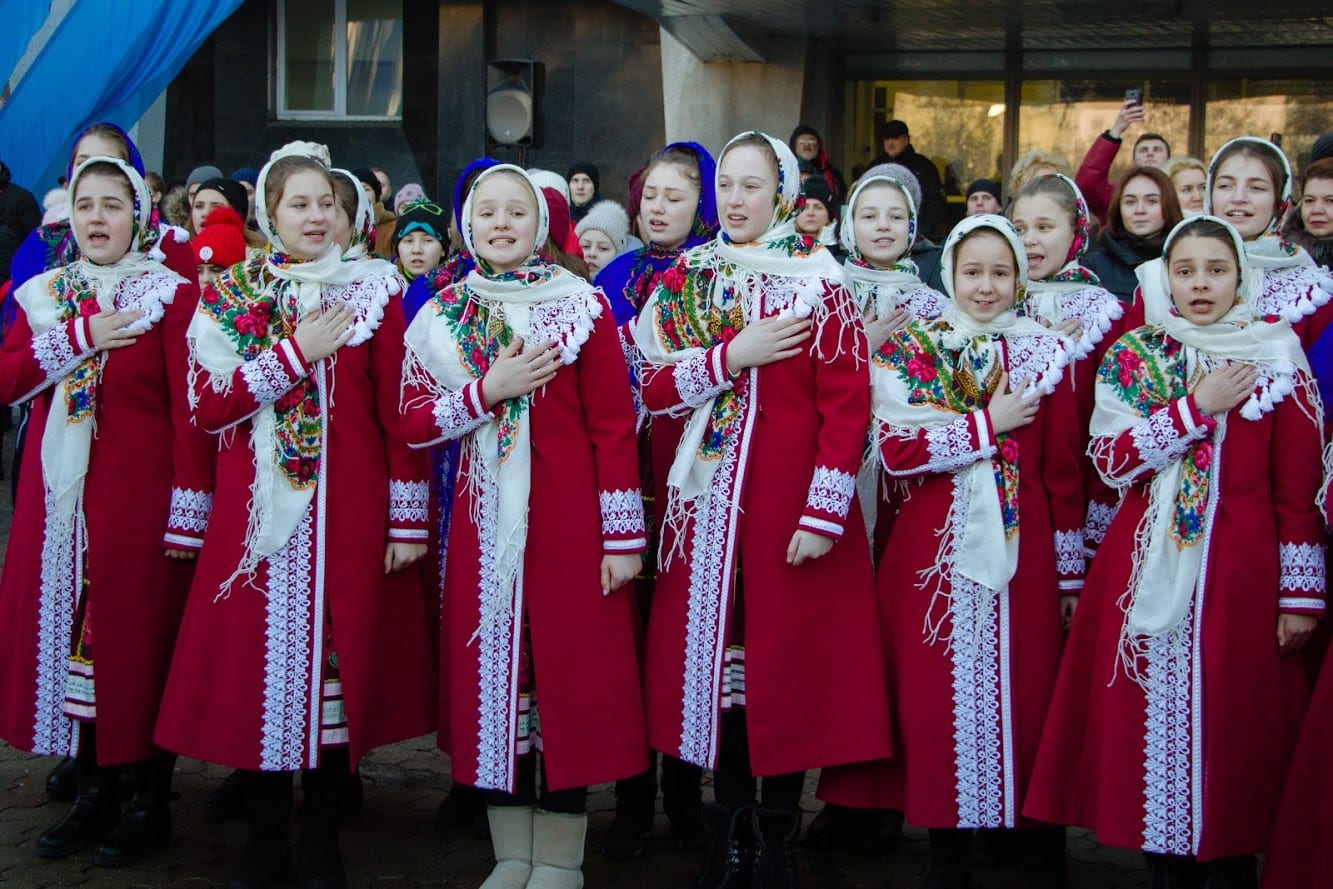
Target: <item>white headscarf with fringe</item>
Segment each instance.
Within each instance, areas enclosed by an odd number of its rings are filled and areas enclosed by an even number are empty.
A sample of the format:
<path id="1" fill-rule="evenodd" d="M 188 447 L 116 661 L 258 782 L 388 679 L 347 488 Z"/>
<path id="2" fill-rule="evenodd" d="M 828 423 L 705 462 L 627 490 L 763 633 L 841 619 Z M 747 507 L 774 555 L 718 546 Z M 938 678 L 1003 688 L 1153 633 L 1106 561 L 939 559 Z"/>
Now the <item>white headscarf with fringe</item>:
<path id="1" fill-rule="evenodd" d="M 68 306 L 51 298 L 54 278 L 64 275 L 74 286 L 92 289 L 100 311 L 141 311 L 144 316 L 126 326 L 124 330 L 145 333 L 164 316 L 165 307 L 174 301 L 176 288 L 186 280 L 148 255 L 160 235 L 151 221 L 152 199 L 145 182 L 131 165 L 117 158 L 93 157 L 80 164 L 73 174 L 66 193 L 73 217 L 77 187 L 85 173 L 94 166 L 111 166 L 127 178 L 133 197 L 133 234 L 127 253 L 113 264 L 100 266 L 88 259 L 86 245 L 79 243 L 81 258 L 67 266 L 40 274 L 19 288 L 14 297 L 24 311 L 34 338 L 65 322 Z M 94 407 L 83 418 L 71 419 L 68 407 L 69 376 L 56 386 L 42 435 L 41 457 L 49 520 L 63 526 L 72 523 L 81 499 L 95 430 Z M 86 359 L 99 382 L 111 352 L 96 352 Z M 80 226 L 75 218 L 72 227 L 77 241 Z"/>
<path id="2" fill-rule="evenodd" d="M 1257 421 L 1299 386 L 1311 385 L 1309 364 L 1298 339 L 1286 321 L 1266 322 L 1255 316 L 1254 307 L 1262 287 L 1262 273 L 1248 265 L 1242 237 L 1226 220 L 1206 215 L 1183 220 L 1169 233 L 1164 245 L 1164 258 L 1177 238 L 1188 235 L 1203 220 L 1224 226 L 1240 261 L 1237 302 L 1220 320 L 1200 327 L 1182 317 L 1172 308 L 1159 326 L 1165 335 L 1183 344 L 1187 380 L 1235 361 L 1256 366 L 1261 371 L 1255 390 L 1237 413 L 1246 421 Z M 1206 534 L 1192 545 L 1180 546 L 1170 536 L 1184 472 L 1184 461 L 1191 458 L 1191 450 L 1155 473 L 1148 487 L 1148 505 L 1134 536 L 1133 570 L 1122 605 L 1126 613 L 1121 635 L 1121 657 L 1129 675 L 1139 680 L 1137 663 L 1149 639 L 1169 633 L 1187 614 L 1203 562 Z M 1148 420 L 1118 397 L 1108 385 L 1099 381 L 1090 431 L 1094 449 Z M 1228 414 L 1218 416 L 1213 440 L 1220 443 L 1225 435 Z M 1165 262 L 1159 264 L 1159 286 L 1170 294 L 1169 269 Z M 1210 486 L 1216 483 L 1215 462 L 1208 467 Z"/>
<path id="3" fill-rule="evenodd" d="M 602 298 L 590 283 L 561 267 L 537 261 L 549 231 L 549 209 L 542 191 L 527 172 L 516 166 L 504 164 L 488 168 L 474 181 L 462 211 L 464 244 L 479 264 L 460 285 L 465 299 L 485 310 L 487 319 L 501 319 L 515 338 L 523 337 L 527 351 L 550 339 L 559 348 L 563 365 L 573 365 L 602 311 Z M 523 556 L 526 544 L 531 483 L 531 404 L 536 392 L 521 397 L 523 410 L 514 418 L 513 441 L 507 449 L 501 443 L 501 418 L 495 411 L 464 443 L 470 469 L 463 482 L 473 488 L 471 519 L 484 534 L 479 512 L 485 499 L 496 503 L 493 574 L 482 571 L 483 582 L 494 585 L 482 592 L 481 630 L 512 608 L 521 578 Z M 518 272 L 531 269 L 538 278 L 493 273 L 473 239 L 472 208 L 482 185 L 495 176 L 513 176 L 527 185 L 538 214 L 533 249 Z M 449 397 L 479 379 L 460 358 L 463 352 L 451 326 L 427 303 L 410 324 L 405 337 L 404 385 L 412 383 L 428 391 L 432 400 Z"/>
<path id="4" fill-rule="evenodd" d="M 765 231 L 750 243 L 736 244 L 722 231 L 715 240 L 687 252 L 690 270 L 714 269 L 715 275 L 709 296 L 718 308 L 729 291 L 741 303 L 745 324 L 761 321 L 760 313 L 785 300 L 786 305 L 776 314 L 781 317 L 811 318 L 815 327 L 813 348 L 817 357 L 832 359 L 820 354 L 820 328 L 834 314 L 848 327 L 859 322 L 858 314 L 849 297 L 831 307 L 826 297 L 829 283 L 842 284 L 841 267 L 830 251 L 817 243 L 807 252 L 796 254 L 793 249 L 800 237 L 795 226 L 800 185 L 799 163 L 787 144 L 760 132 L 745 132 L 731 139 L 718 157 L 719 176 L 725 157 L 733 148 L 762 139 L 771 148 L 778 161 L 778 179 L 772 215 Z M 692 410 L 667 479 L 671 503 L 668 510 L 676 523 L 708 496 L 720 461 L 703 459 L 698 455 L 716 403 L 716 396 Z M 710 344 L 673 351 L 666 350 L 657 332 L 659 316 L 656 292 L 639 316 L 634 336 L 646 362 L 658 365 L 674 365 L 702 353 Z M 718 216 L 725 217 L 725 200 L 719 195 Z"/>
<path id="5" fill-rule="evenodd" d="M 344 261 L 341 248 L 333 240 L 319 257 L 306 261 L 290 261 L 287 248 L 276 231 L 267 203 L 266 183 L 274 164 L 287 157 L 303 157 L 316 162 L 327 175 L 327 149 L 313 143 L 297 142 L 276 150 L 260 172 L 255 187 L 256 220 L 271 248 L 261 275 L 296 287 L 296 321 L 314 311 L 328 311 L 341 301 L 353 308 L 352 335 L 345 347 L 356 347 L 370 340 L 381 322 L 390 297 L 402 291 L 404 284 L 391 263 L 365 260 Z M 244 553 L 236 573 L 223 584 L 224 588 L 236 577 L 252 574 L 261 560 L 278 551 L 291 538 L 313 501 L 315 484 L 296 487 L 286 477 L 278 463 L 277 418 L 276 405 L 265 405 L 251 419 L 250 445 L 255 456 L 255 480 L 252 486 Z M 192 319 L 187 335 L 193 364 L 205 371 L 214 390 L 223 393 L 230 387 L 233 374 L 246 361 L 219 323 L 202 309 Z M 285 302 L 272 281 L 262 284 L 273 303 L 270 324 L 276 324 Z M 321 404 L 321 422 L 327 421 L 330 404 Z M 191 400 L 196 398 L 193 378 L 190 387 Z M 336 353 L 325 361 L 336 363 Z"/>
<path id="6" fill-rule="evenodd" d="M 973 373 L 979 385 L 1002 361 L 1002 341 L 1008 343 L 1011 386 L 1021 383 L 1020 373 L 1029 378 L 1024 394 L 1050 394 L 1061 381 L 1069 359 L 1068 340 L 1033 320 L 1017 315 L 1012 306 L 987 322 L 977 321 L 963 311 L 956 302 L 953 277 L 957 251 L 964 238 L 983 228 L 1003 236 L 1014 256 L 1016 289 L 1022 287 L 1027 275 L 1026 254 L 1011 223 L 999 215 L 981 214 L 963 219 L 950 233 L 943 247 L 942 282 L 951 300 L 938 322 L 948 325 L 940 339 L 942 348 L 961 352 L 956 373 Z M 956 588 L 962 578 L 996 594 L 1006 588 L 1017 568 L 1018 536 L 1007 536 L 991 459 L 980 459 L 955 473 L 955 500 L 941 534 L 940 555 L 932 572 Z M 895 373 L 872 363 L 872 405 L 875 417 L 888 428 L 881 434 L 914 436 L 920 428 L 948 424 L 961 416 L 938 404 L 910 404 L 907 391 Z"/>

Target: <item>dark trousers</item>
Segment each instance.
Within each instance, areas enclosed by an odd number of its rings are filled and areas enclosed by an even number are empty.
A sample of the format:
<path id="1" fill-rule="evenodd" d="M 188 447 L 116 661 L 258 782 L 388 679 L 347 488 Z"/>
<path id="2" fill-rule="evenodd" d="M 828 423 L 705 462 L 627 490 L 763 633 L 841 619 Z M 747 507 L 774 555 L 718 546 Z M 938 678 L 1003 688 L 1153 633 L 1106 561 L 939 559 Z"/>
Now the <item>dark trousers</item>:
<path id="1" fill-rule="evenodd" d="M 746 712 L 743 707 L 724 712 L 721 719 L 718 762 L 714 774 L 715 801 L 730 811 L 754 804 L 759 790 L 758 779 L 753 775 L 750 758 Z M 762 779 L 761 804 L 766 808 L 799 811 L 805 776 L 804 771 L 766 776 Z"/>

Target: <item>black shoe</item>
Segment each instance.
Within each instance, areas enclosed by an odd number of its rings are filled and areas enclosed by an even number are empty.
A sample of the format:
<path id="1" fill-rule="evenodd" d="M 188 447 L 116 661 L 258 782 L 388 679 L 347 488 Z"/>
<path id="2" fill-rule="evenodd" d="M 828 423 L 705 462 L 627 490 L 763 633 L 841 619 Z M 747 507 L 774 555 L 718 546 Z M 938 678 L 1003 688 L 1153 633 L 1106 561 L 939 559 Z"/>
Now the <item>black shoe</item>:
<path id="1" fill-rule="evenodd" d="M 170 808 L 165 802 L 147 803 L 136 800 L 131 802 L 115 829 L 101 842 L 94 856 L 94 864 L 108 868 L 122 867 L 137 861 L 166 846 L 171 839 L 172 827 Z"/>
<path id="2" fill-rule="evenodd" d="M 73 757 L 65 757 L 49 772 L 45 782 L 45 796 L 49 801 L 68 802 L 73 801 L 77 795 L 77 777 L 78 773 L 76 761 Z"/>
<path id="3" fill-rule="evenodd" d="M 1146 853 L 1144 855 L 1149 871 L 1149 889 L 1192 889 L 1196 886 L 1198 865 L 1192 856 Z"/>
<path id="4" fill-rule="evenodd" d="M 245 809 L 242 791 L 241 770 L 232 770 L 223 781 L 207 794 L 202 801 L 202 814 L 205 819 L 219 821 L 238 819 L 245 817 Z"/>
<path id="5" fill-rule="evenodd" d="M 297 885 L 303 889 L 343 889 L 346 885 L 346 874 L 339 842 L 339 835 L 345 809 L 346 789 L 350 775 L 345 766 L 330 756 L 322 766 L 302 771 L 302 784 L 304 795 L 300 842 L 297 859 Z"/>
<path id="6" fill-rule="evenodd" d="M 1066 866 L 1065 829 L 1061 827 L 1046 827 L 1044 828 L 1016 831 L 1016 836 L 1019 855 L 1020 873 L 1024 889 L 1068 889 L 1069 885 Z"/>
<path id="7" fill-rule="evenodd" d="M 646 821 L 641 814 L 617 810 L 601 846 L 601 853 L 608 858 L 618 861 L 628 861 L 644 855 L 648 849 L 653 829 L 653 821 L 651 814 Z"/>
<path id="8" fill-rule="evenodd" d="M 709 840 L 708 835 L 704 828 L 699 807 L 679 812 L 668 812 L 668 817 L 671 828 L 671 837 L 678 848 L 689 851 L 702 851 L 707 845 Z"/>
<path id="9" fill-rule="evenodd" d="M 474 820 L 479 809 L 485 816 L 485 806 L 480 793 L 474 787 L 454 782 L 449 792 L 437 808 L 435 816 L 435 825 L 442 829 L 468 830 L 473 828 Z"/>
<path id="10" fill-rule="evenodd" d="M 701 872 L 694 884 L 695 889 L 751 889 L 753 883 L 754 863 L 754 838 L 752 818 L 754 806 L 746 806 L 732 813 L 720 805 L 714 803 L 701 805 L 701 818 L 708 837 L 708 843 Z"/>
<path id="11" fill-rule="evenodd" d="M 1258 885 L 1257 865 L 1255 856 L 1232 856 L 1199 863 L 1200 880 L 1199 884 L 1202 889 L 1257 889 Z"/>
<path id="12" fill-rule="evenodd" d="M 119 807 L 111 797 L 103 797 L 101 791 L 94 790 L 76 797 L 71 807 L 62 819 L 40 836 L 36 842 L 36 854 L 43 859 L 61 859 L 77 853 L 102 840 L 115 828 L 120 816 Z"/>
<path id="13" fill-rule="evenodd" d="M 752 814 L 754 835 L 757 841 L 753 877 L 754 885 L 766 889 L 796 889 L 797 883 L 795 856 L 795 846 L 802 816 L 800 810 L 772 809 L 757 807 Z"/>
<path id="14" fill-rule="evenodd" d="M 226 889 L 268 889 L 275 884 L 288 881 L 291 877 L 292 863 L 290 846 L 284 841 L 278 843 L 250 837 L 243 848 L 241 858 L 228 876 Z"/>
<path id="15" fill-rule="evenodd" d="M 929 833 L 929 850 L 930 866 L 922 889 L 973 889 L 972 869 L 972 854 L 973 832 L 966 829 L 942 829 L 930 828 Z"/>

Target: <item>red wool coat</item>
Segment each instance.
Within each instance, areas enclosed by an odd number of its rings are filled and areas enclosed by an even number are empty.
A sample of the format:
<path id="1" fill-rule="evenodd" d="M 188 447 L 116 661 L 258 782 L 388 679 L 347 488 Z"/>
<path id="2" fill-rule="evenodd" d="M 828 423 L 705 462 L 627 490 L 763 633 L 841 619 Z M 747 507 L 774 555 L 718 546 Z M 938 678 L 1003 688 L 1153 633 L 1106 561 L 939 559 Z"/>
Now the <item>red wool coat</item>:
<path id="1" fill-rule="evenodd" d="M 1279 655 L 1274 633 L 1279 612 L 1321 614 L 1324 594 L 1323 528 L 1314 503 L 1320 475 L 1320 430 L 1305 415 L 1312 410 L 1300 388 L 1256 422 L 1229 413 L 1224 441 L 1213 440 L 1215 503 L 1209 508 L 1201 579 L 1188 616 L 1176 630 L 1149 641 L 1142 686 L 1120 668 L 1120 640 L 1136 530 L 1145 512 L 1151 474 L 1213 429 L 1189 396 L 1176 399 L 1096 453 L 1100 471 L 1132 482 L 1093 564 L 1061 668 L 1024 813 L 1029 817 L 1092 828 L 1102 843 L 1162 853 L 1195 855 L 1202 860 L 1262 852 L 1308 696 L 1301 657 Z"/>
<path id="2" fill-rule="evenodd" d="M 601 296 L 602 312 L 573 364 L 562 365 L 554 380 L 536 393 L 521 421 L 530 424 L 530 486 L 526 538 L 517 600 L 522 622 L 496 622 L 502 639 L 473 638 L 482 623 L 482 574 L 499 532 L 469 477 L 482 472 L 469 436 L 492 417 L 483 407 L 480 379 L 437 400 L 419 382 L 407 381 L 403 392 L 405 438 L 412 447 L 425 448 L 455 437 L 464 440 L 448 538 L 443 593 L 439 745 L 451 755 L 453 776 L 459 783 L 513 792 L 514 763 L 520 746 L 520 660 L 530 653 L 546 780 L 552 790 L 609 782 L 647 769 L 647 747 L 630 604 L 632 584 L 604 597 L 599 571 L 603 554 L 640 554 L 645 547 L 634 416 L 625 362 L 610 310 Z M 413 324 L 441 323 L 438 295 L 421 310 Z M 522 623 L 528 645 L 517 635 Z"/>
<path id="3" fill-rule="evenodd" d="M 405 325 L 400 300 L 390 299 L 379 327 L 368 343 L 340 348 L 333 358 L 309 364 L 290 337 L 281 338 L 233 373 L 229 390 L 218 392 L 200 368 L 195 416 L 201 427 L 221 433 L 215 507 L 181 628 L 157 730 L 157 742 L 171 751 L 232 767 L 278 771 L 317 766 L 321 743 L 331 743 L 321 730 L 321 692 L 331 650 L 336 652 L 352 762 L 373 747 L 429 733 L 434 727 L 435 680 L 419 571 L 414 566 L 386 576 L 383 563 L 387 542 L 425 543 L 428 525 L 426 460 L 399 440 L 397 410 Z M 322 451 L 313 504 L 285 547 L 261 562 L 252 578 L 233 577 L 244 551 L 256 457 L 250 445 L 252 417 L 309 376 L 320 391 Z"/>
<path id="4" fill-rule="evenodd" d="M 910 823 L 935 828 L 1026 826 L 1019 815 L 1063 646 L 1059 606 L 1060 595 L 1077 593 L 1082 584 L 1084 505 L 1076 401 L 1068 373 L 1051 394 L 1045 396 L 1033 423 L 1015 430 L 1003 447 L 1008 461 L 1017 453 L 1019 522 L 1017 572 L 989 609 L 986 625 L 977 624 L 973 607 L 963 603 L 955 613 L 936 599 L 935 580 L 921 580 L 935 566 L 954 501 L 955 472 L 979 460 L 995 460 L 996 441 L 986 409 L 962 415 L 947 426 L 918 427 L 912 437 L 883 436 L 881 454 L 887 474 L 908 480 L 908 488 L 895 519 L 877 575 L 881 623 L 890 647 L 889 668 L 898 744 L 895 758 L 887 763 L 824 771 L 818 795 L 841 805 L 903 809 Z M 1011 379 L 1026 379 L 1042 370 L 1014 367 L 1006 348 L 1005 365 Z M 930 621 L 940 621 L 940 637 L 933 641 L 925 637 Z M 943 578 L 940 592 L 953 595 Z"/>
<path id="5" fill-rule="evenodd" d="M 163 548 L 198 549 L 208 520 L 215 442 L 191 423 L 185 382 L 188 368 L 185 331 L 199 295 L 194 283 L 178 284 L 162 319 L 132 345 L 106 354 L 96 402 L 95 425 L 82 501 L 85 554 L 74 563 L 84 581 L 93 625 L 98 758 L 104 766 L 144 759 L 159 752 L 151 737 L 194 562 L 167 558 Z M 38 753 L 70 754 L 74 723 L 62 714 L 76 596 L 72 581 L 43 565 L 46 514 L 41 445 L 53 397 L 62 397 L 64 379 L 92 352 L 88 318 L 76 317 L 35 337 L 21 308 L 0 352 L 0 401 L 32 405 L 16 504 L 0 589 L 0 736 L 17 748 Z"/>
<path id="6" fill-rule="evenodd" d="M 801 355 L 743 373 L 736 382 L 725 371 L 726 340 L 720 337 L 696 356 L 675 364 L 648 367 L 643 399 L 650 412 L 680 414 L 739 384 L 741 415 L 713 481 L 713 489 L 734 506 L 702 511 L 678 531 L 662 525 L 661 561 L 652 604 L 645 661 L 649 735 L 654 748 L 706 768 L 716 766 L 723 697 L 745 706 L 753 774 L 772 775 L 887 757 L 892 751 L 880 632 L 876 618 L 869 544 L 854 486 L 864 447 L 870 409 L 864 336 L 858 323 L 845 326 L 834 309 L 851 299 L 840 285 L 827 283 L 823 295 L 828 317 Z M 785 560 L 789 543 L 798 528 L 834 539 L 829 553 L 794 568 Z M 791 306 L 794 296 L 762 284 L 763 304 L 745 307 L 747 322 L 771 316 Z M 744 645 L 743 675 L 724 667 L 724 652 L 740 635 Z M 744 627 L 733 626 L 737 572 L 743 582 Z M 689 275 L 705 275 L 683 264 Z"/>

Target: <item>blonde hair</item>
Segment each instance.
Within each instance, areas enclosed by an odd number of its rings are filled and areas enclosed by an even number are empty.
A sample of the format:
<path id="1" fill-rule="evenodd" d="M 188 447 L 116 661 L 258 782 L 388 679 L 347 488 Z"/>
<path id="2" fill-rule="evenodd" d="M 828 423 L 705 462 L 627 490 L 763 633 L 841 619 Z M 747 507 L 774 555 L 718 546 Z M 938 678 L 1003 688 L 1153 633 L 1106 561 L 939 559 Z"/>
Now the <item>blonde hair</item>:
<path id="1" fill-rule="evenodd" d="M 1040 174 L 1037 170 L 1041 167 L 1051 167 L 1057 172 L 1072 178 L 1074 172 L 1068 161 L 1062 157 L 1039 149 L 1033 149 L 1021 154 L 1012 166 L 1009 178 L 1008 193 L 1011 197 L 1018 195 L 1023 188 Z"/>
<path id="2" fill-rule="evenodd" d="M 1172 181 L 1176 175 L 1187 170 L 1197 170 L 1207 175 L 1207 167 L 1203 161 L 1196 158 L 1184 156 L 1178 156 L 1170 158 L 1159 167 Z"/>

